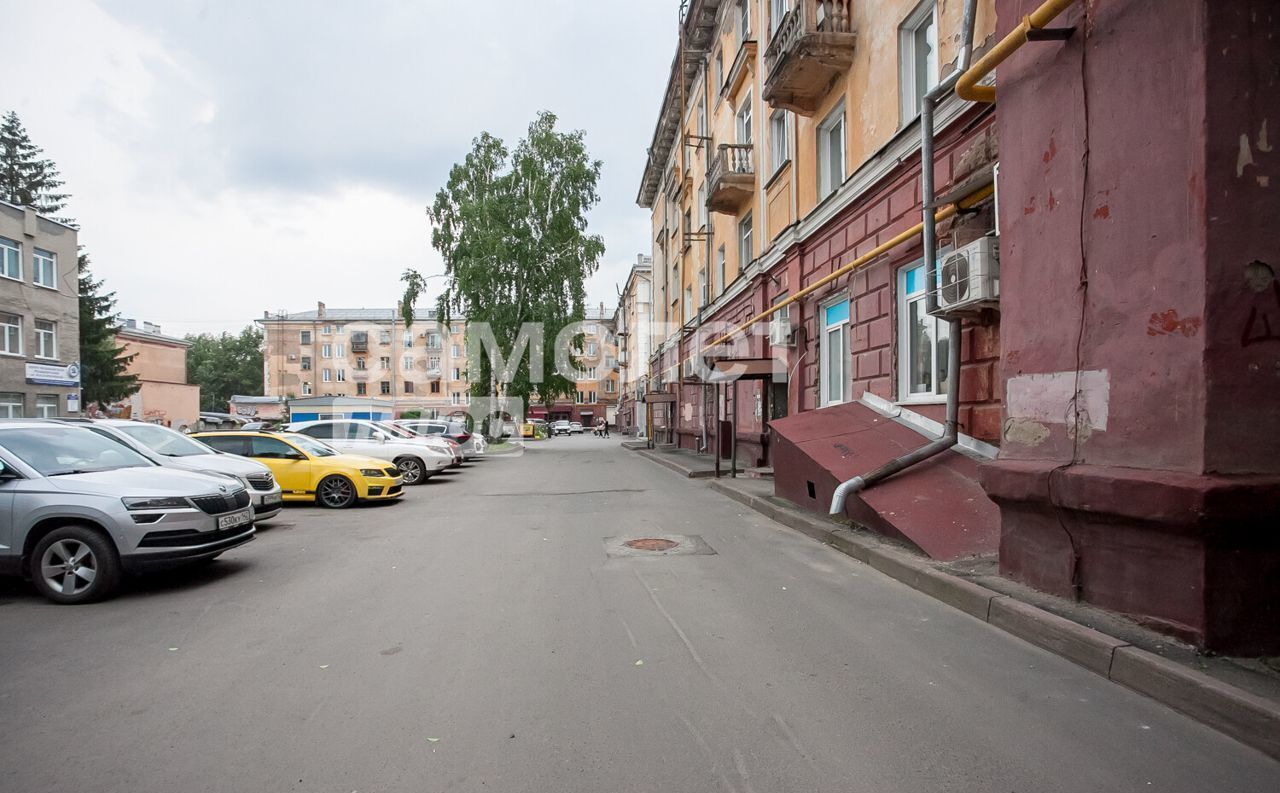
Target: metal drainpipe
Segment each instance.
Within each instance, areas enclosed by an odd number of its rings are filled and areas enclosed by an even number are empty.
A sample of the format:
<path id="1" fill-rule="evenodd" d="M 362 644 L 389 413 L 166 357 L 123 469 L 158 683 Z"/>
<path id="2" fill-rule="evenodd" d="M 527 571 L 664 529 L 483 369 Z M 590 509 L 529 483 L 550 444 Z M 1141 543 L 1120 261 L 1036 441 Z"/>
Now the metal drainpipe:
<path id="1" fill-rule="evenodd" d="M 934 172 L 934 117 L 935 103 L 950 92 L 962 74 L 968 70 L 972 54 L 977 0 L 966 0 L 962 25 L 962 44 L 957 59 L 957 68 L 923 97 L 920 120 L 921 130 L 921 186 L 923 209 L 923 252 L 926 268 L 926 284 L 936 284 L 937 235 L 934 203 L 936 198 Z M 948 382 L 944 431 L 941 437 L 870 472 L 842 482 L 834 491 L 829 514 L 843 514 L 848 497 L 915 464 L 952 448 L 958 441 L 961 321 L 954 319 L 949 321 Z M 926 309 L 931 314 L 938 310 L 937 290 L 929 287 L 926 291 Z"/>

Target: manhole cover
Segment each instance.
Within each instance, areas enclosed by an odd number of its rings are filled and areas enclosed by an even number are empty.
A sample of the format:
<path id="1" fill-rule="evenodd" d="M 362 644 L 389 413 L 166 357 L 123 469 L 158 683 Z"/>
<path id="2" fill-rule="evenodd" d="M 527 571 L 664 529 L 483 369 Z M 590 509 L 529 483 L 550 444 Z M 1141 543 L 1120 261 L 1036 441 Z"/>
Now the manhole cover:
<path id="1" fill-rule="evenodd" d="M 605 551 L 609 558 L 638 558 L 659 559 L 679 555 L 713 555 L 717 553 L 698 535 L 671 534 L 662 532 L 647 533 L 638 535 L 608 537 L 604 538 Z"/>
<path id="2" fill-rule="evenodd" d="M 676 547 L 680 544 L 673 540 L 657 538 L 642 538 L 628 541 L 624 543 L 625 546 L 636 550 L 649 551 L 665 551 Z"/>

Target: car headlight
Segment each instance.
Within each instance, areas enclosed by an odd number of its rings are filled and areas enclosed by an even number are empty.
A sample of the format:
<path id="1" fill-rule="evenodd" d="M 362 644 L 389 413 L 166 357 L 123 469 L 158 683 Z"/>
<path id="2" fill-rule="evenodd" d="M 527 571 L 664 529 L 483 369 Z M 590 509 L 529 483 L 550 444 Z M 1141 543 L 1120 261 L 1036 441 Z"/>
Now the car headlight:
<path id="1" fill-rule="evenodd" d="M 381 478 L 387 476 L 381 469 L 359 469 L 361 474 L 366 477 Z"/>
<path id="2" fill-rule="evenodd" d="M 126 497 L 121 500 L 128 510 L 149 510 L 190 508 L 190 505 L 184 497 Z"/>

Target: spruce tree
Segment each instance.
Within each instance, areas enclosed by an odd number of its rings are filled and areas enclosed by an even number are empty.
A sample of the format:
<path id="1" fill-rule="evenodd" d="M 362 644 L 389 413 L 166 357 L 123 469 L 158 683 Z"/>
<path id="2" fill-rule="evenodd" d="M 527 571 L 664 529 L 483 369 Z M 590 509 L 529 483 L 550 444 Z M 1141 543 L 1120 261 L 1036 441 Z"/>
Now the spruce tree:
<path id="1" fill-rule="evenodd" d="M 127 373 L 127 368 L 134 356 L 124 354 L 125 347 L 117 344 L 116 335 L 120 322 L 114 309 L 116 301 L 113 292 L 102 292 L 102 281 L 93 278 L 89 270 L 89 257 L 83 253 L 78 257 L 81 384 L 85 406 L 106 404 L 126 398 L 138 389 L 138 376 Z"/>
<path id="2" fill-rule="evenodd" d="M 13 204 L 33 206 L 39 213 L 52 216 L 63 209 L 69 195 L 58 191 L 63 185 L 58 169 L 52 160 L 43 158 L 43 150 L 32 143 L 16 112 L 8 111 L 0 122 L 0 197 Z"/>

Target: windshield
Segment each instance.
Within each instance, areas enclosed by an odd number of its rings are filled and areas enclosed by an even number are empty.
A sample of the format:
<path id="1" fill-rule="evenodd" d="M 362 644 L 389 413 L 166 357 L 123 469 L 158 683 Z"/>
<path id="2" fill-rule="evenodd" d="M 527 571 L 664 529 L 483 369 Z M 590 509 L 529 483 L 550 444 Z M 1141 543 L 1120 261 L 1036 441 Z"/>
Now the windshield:
<path id="1" fill-rule="evenodd" d="M 76 427 L 58 427 L 50 426 L 15 429 L 0 433 L 0 445 L 44 476 L 55 476 L 77 473 L 89 473 L 133 467 L 149 467 L 155 464 L 138 453 L 123 446 L 120 442 L 103 437 L 89 430 Z"/>
<path id="2" fill-rule="evenodd" d="M 340 452 L 322 442 L 309 436 L 298 434 L 290 434 L 285 437 L 293 444 L 307 453 L 317 457 L 327 457 L 336 455 Z"/>
<path id="3" fill-rule="evenodd" d="M 123 426 L 115 426 L 114 428 L 160 455 L 171 457 L 183 457 L 212 454 L 210 448 L 198 443 L 176 431 L 157 425 L 139 423 L 135 425 Z"/>

